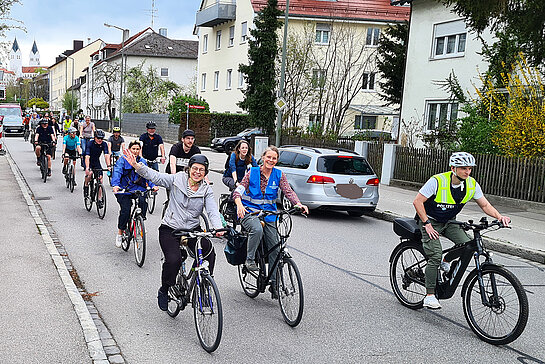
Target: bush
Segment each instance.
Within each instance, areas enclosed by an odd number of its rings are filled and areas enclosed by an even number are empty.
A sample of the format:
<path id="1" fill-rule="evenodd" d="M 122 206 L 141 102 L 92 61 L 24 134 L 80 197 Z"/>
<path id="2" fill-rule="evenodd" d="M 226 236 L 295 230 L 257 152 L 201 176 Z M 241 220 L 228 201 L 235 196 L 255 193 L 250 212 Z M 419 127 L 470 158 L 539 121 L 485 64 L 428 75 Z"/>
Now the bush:
<path id="1" fill-rule="evenodd" d="M 480 112 L 479 105 L 468 105 L 463 106 L 462 111 L 468 115 L 460 119 L 460 127 L 458 132 L 459 144 L 460 144 L 459 149 L 470 153 L 481 154 L 500 154 L 500 148 L 492 142 L 492 138 L 498 130 L 499 124 L 497 121 L 491 120 L 489 121 L 487 117 Z"/>
<path id="2" fill-rule="evenodd" d="M 181 124 L 182 116 L 185 121 L 185 115 L 187 111 L 186 103 L 193 105 L 205 106 L 205 109 L 190 109 L 190 113 L 209 113 L 209 105 L 204 99 L 197 97 L 186 95 L 180 95 L 172 98 L 170 103 L 167 108 L 167 110 L 169 113 L 169 122 L 177 124 Z"/>
<path id="3" fill-rule="evenodd" d="M 210 121 L 211 137 L 218 137 L 229 136 L 234 135 L 242 131 L 247 128 L 251 127 L 255 127 L 255 125 L 251 125 L 248 114 L 241 114 L 219 113 L 210 114 L 211 119 Z"/>

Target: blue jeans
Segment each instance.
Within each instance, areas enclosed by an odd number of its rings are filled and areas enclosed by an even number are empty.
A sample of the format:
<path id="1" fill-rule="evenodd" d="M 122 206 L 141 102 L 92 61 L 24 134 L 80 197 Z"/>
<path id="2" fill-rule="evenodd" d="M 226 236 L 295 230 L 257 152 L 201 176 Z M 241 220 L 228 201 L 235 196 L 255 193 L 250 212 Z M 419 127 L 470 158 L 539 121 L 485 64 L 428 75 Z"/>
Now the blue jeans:
<path id="1" fill-rule="evenodd" d="M 85 152 L 87 148 L 87 145 L 91 139 L 92 138 L 81 138 L 81 142 L 82 156 L 81 166 L 84 167 L 85 167 L 84 160 Z"/>
<path id="2" fill-rule="evenodd" d="M 115 195 L 120 206 L 120 211 L 118 219 L 118 229 L 122 230 L 126 230 L 130 216 L 132 205 L 132 199 L 130 195 L 124 194 L 117 194 Z M 138 199 L 138 206 L 140 207 L 142 216 L 145 217 L 146 215 L 148 204 L 146 200 L 145 196 L 140 196 Z"/>

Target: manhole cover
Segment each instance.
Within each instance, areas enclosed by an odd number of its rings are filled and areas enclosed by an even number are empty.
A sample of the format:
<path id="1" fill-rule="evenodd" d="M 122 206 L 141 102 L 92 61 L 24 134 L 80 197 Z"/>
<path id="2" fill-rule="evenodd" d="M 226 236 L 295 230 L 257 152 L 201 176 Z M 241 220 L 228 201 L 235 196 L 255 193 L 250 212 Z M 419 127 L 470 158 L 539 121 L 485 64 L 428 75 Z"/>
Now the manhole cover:
<path id="1" fill-rule="evenodd" d="M 35 200 L 49 200 L 52 198 L 49 196 L 45 196 L 41 197 L 35 197 Z"/>

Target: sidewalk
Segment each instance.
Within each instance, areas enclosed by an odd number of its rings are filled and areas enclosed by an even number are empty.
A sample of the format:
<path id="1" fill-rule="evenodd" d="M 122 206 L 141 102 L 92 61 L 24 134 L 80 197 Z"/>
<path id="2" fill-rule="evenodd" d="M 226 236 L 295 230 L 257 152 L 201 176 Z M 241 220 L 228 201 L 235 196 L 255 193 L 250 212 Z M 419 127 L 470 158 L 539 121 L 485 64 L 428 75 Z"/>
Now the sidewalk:
<path id="1" fill-rule="evenodd" d="M 36 221 L 31 214 L 27 203 L 7 160 L 8 156 L 0 156 L 0 213 L 1 219 L 0 236 L 2 255 L 0 289 L 2 293 L 0 315 L 1 328 L 0 341 L 0 363 L 88 363 L 92 362 L 81 327 L 67 292 L 37 227 Z"/>

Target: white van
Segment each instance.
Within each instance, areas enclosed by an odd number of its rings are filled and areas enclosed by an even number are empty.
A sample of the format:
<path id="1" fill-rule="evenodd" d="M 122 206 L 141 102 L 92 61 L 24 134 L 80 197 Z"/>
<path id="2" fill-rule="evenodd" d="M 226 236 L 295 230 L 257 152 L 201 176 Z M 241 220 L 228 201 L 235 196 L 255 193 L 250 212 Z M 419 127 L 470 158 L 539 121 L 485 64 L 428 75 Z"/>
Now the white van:
<path id="1" fill-rule="evenodd" d="M 12 133 L 15 134 L 19 134 L 23 135 L 24 131 L 24 127 L 23 123 L 22 112 L 20 105 L 16 104 L 0 104 L 0 113 L 3 117 L 3 125 L 4 133 L 8 134 Z"/>

